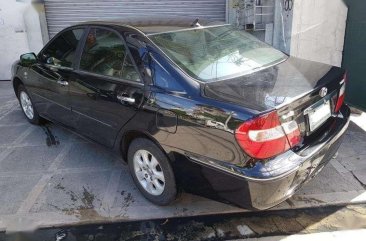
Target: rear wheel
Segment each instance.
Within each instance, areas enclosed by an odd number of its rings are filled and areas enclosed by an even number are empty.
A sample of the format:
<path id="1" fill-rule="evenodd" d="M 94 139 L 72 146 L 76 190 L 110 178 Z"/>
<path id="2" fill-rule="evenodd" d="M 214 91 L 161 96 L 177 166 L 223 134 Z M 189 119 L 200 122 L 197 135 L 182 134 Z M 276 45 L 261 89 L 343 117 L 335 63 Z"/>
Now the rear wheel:
<path id="1" fill-rule="evenodd" d="M 36 109 L 35 109 L 32 101 L 30 98 L 28 93 L 25 89 L 23 85 L 20 85 L 18 88 L 18 96 L 21 107 L 22 110 L 28 121 L 33 124 L 40 124 L 41 120 L 41 118 L 38 113 Z"/>
<path id="2" fill-rule="evenodd" d="M 150 140 L 142 138 L 138 138 L 133 141 L 130 146 L 128 152 L 128 162 L 131 174 L 135 183 L 143 195 L 149 200 L 155 204 L 160 205 L 166 205 L 175 200 L 177 192 L 174 174 L 168 159 L 164 153 Z"/>

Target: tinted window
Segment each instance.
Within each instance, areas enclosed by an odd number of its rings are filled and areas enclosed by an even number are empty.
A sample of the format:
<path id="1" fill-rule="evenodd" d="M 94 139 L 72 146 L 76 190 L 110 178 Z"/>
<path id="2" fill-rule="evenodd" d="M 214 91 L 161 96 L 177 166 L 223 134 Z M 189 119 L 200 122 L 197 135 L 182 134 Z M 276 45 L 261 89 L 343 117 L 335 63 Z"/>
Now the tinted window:
<path id="1" fill-rule="evenodd" d="M 76 51 L 77 46 L 83 34 L 84 29 L 73 29 L 63 33 L 50 43 L 50 44 L 42 53 L 42 58 L 46 63 L 65 67 L 71 67 L 73 62 Z"/>
<path id="2" fill-rule="evenodd" d="M 81 58 L 80 65 L 80 69 L 86 71 L 109 76 L 136 81 L 140 81 L 139 76 L 131 60 L 130 55 L 127 54 L 124 44 L 120 37 L 114 32 L 109 30 L 96 28 L 91 28 L 88 34 Z"/>
<path id="3" fill-rule="evenodd" d="M 285 54 L 260 41 L 250 34 L 240 30 L 236 29 L 229 25 L 210 27 L 200 28 L 192 28 L 188 30 L 172 32 L 161 33 L 149 35 L 149 38 L 157 44 L 173 61 L 194 78 L 207 82 L 216 81 L 248 74 L 264 69 L 284 61 L 287 57 Z"/>

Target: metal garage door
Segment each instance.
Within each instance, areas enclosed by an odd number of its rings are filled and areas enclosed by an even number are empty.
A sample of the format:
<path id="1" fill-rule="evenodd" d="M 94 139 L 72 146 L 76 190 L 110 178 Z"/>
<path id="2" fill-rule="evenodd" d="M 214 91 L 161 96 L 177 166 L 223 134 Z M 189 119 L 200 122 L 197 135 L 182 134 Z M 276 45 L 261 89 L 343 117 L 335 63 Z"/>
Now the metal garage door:
<path id="1" fill-rule="evenodd" d="M 45 7 L 49 33 L 50 37 L 52 37 L 58 32 L 64 28 L 73 24 L 85 21 L 99 19 L 122 19 L 131 16 L 166 15 L 173 16 L 179 15 L 184 16 L 203 17 L 225 21 L 226 4 L 226 0 L 137 0 L 133 1 L 129 0 L 51 0 L 45 0 Z"/>

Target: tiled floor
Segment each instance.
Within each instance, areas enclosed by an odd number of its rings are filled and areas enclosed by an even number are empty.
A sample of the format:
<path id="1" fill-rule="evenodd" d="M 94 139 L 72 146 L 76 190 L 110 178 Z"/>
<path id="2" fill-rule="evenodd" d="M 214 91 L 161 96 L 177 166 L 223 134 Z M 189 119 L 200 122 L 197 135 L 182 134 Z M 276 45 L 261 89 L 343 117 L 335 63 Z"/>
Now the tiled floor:
<path id="1" fill-rule="evenodd" d="M 60 127 L 52 124 L 48 124 L 49 129 L 57 139 L 58 143 L 47 143 L 46 127 L 34 126 L 28 123 L 22 113 L 12 91 L 10 82 L 0 82 L 0 229 L 17 230 L 37 226 L 62 225 L 76 223 L 88 223 L 92 222 L 158 218 L 221 213 L 240 212 L 247 211 L 232 206 L 188 194 L 184 194 L 174 205 L 163 207 L 155 206 L 144 199 L 134 185 L 126 167 L 122 163 L 120 158 L 100 145 L 91 143 Z M 366 123 L 366 113 L 360 116 L 354 117 L 338 156 L 313 180 L 305 186 L 290 200 L 276 207 L 277 209 L 294 208 L 350 203 L 366 202 L 365 184 L 366 180 L 366 127 L 361 123 Z"/>

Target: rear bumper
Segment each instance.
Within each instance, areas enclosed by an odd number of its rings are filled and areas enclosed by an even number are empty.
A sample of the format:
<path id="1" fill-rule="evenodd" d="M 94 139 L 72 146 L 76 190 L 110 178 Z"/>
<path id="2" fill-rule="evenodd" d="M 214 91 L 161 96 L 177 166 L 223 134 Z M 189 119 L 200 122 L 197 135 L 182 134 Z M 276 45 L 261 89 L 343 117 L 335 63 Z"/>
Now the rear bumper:
<path id="1" fill-rule="evenodd" d="M 221 198 L 239 206 L 252 209 L 265 209 L 270 208 L 280 203 L 290 197 L 305 183 L 310 180 L 327 164 L 337 151 L 341 143 L 343 135 L 347 129 L 350 117 L 350 109 L 344 104 L 339 115 L 335 117 L 326 132 L 320 136 L 317 141 L 298 152 L 289 151 L 268 161 L 257 164 L 252 168 L 243 168 L 211 163 L 209 165 L 193 158 L 190 159 L 201 166 L 201 173 L 209 183 L 209 185 L 216 193 Z"/>

